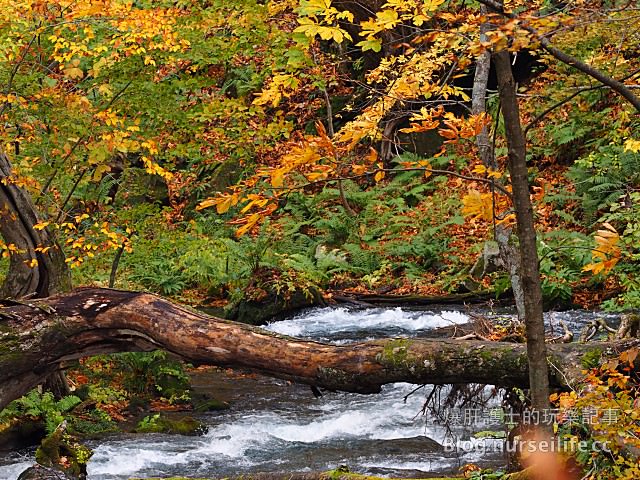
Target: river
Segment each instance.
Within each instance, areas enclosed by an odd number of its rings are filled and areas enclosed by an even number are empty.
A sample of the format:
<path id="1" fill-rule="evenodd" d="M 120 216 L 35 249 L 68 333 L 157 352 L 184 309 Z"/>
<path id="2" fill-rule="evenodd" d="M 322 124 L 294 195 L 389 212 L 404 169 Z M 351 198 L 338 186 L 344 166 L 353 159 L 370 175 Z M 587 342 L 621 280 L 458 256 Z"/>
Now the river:
<path id="1" fill-rule="evenodd" d="M 454 425 L 450 430 L 420 412 L 431 387 L 426 387 L 408 396 L 417 386 L 408 384 L 387 385 L 378 396 L 327 392 L 317 399 L 308 387 L 265 377 L 217 370 L 193 375 L 194 388 L 209 392 L 233 405 L 227 410 L 198 416 L 209 426 L 208 432 L 200 437 L 154 434 L 119 434 L 89 445 L 95 450 L 88 467 L 89 480 L 114 480 L 155 476 L 220 477 L 257 472 L 285 472 L 327 470 L 346 465 L 351 471 L 384 476 L 422 476 L 456 471 L 464 463 L 479 462 L 487 467 L 504 464 L 504 454 L 495 449 L 490 453 L 469 447 L 456 451 L 445 451 L 442 445 L 451 445 L 453 436 L 468 441 L 472 432 L 464 425 Z M 414 337 L 432 336 L 435 328 L 467 323 L 470 317 L 448 305 L 446 308 L 419 311 L 398 308 L 384 309 L 317 308 L 266 326 L 270 330 L 293 336 L 341 344 L 362 340 L 393 336 Z M 13 480 L 33 462 L 33 451 L 0 456 L 0 479 Z M 594 313 L 581 311 L 547 313 L 547 324 L 559 332 L 558 320 L 563 319 L 575 331 L 594 317 Z"/>

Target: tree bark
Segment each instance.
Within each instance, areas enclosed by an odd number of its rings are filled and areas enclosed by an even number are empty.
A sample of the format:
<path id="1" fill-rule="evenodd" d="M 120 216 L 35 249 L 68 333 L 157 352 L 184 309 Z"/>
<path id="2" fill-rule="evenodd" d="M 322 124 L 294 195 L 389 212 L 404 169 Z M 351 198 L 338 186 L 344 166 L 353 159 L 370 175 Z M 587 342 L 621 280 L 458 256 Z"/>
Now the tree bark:
<path id="1" fill-rule="evenodd" d="M 533 209 L 530 198 L 526 152 L 526 142 L 521 124 L 515 81 L 513 77 L 508 50 L 493 53 L 493 59 L 496 70 L 508 149 L 508 165 L 513 193 L 513 199 L 516 218 L 520 257 L 519 275 L 524 295 L 524 312 L 529 368 L 532 408 L 541 411 L 549 407 L 549 377 L 545 339 L 541 283 Z"/>
<path id="2" fill-rule="evenodd" d="M 473 86 L 472 91 L 472 114 L 477 115 L 486 112 L 486 104 L 487 90 L 491 61 L 491 54 L 488 49 L 480 54 L 476 61 Z M 496 168 L 492 145 L 490 140 L 488 127 L 484 126 L 476 138 L 479 156 L 483 164 L 488 168 Z M 480 26 L 480 41 L 486 41 L 487 37 L 486 33 L 490 27 L 486 21 Z M 486 7 L 481 5 L 481 14 L 486 15 Z"/>
<path id="3" fill-rule="evenodd" d="M 0 150 L 0 234 L 7 245 L 13 245 L 19 250 L 11 254 L 9 270 L 0 291 L 0 298 L 19 298 L 27 296 L 45 297 L 59 292 L 68 291 L 71 287 L 70 273 L 62 250 L 47 230 L 36 230 L 32 227 L 39 222 L 35 207 L 30 196 L 26 190 L 13 182 L 11 165 L 6 155 Z"/>
<path id="4" fill-rule="evenodd" d="M 322 388 L 361 393 L 376 393 L 384 383 L 409 382 L 419 384 L 447 384 L 480 383 L 527 388 L 528 378 L 526 347 L 522 344 L 476 341 L 409 339 L 387 339 L 344 345 L 330 345 L 287 337 L 250 326 L 208 316 L 175 304 L 151 294 L 96 288 L 84 288 L 28 304 L 19 304 L 0 310 L 0 408 L 22 395 L 70 360 L 93 354 L 162 348 L 195 363 L 241 368 Z M 604 356 L 640 344 L 640 339 L 631 339 L 615 344 L 561 344 L 548 346 L 550 357 L 556 367 L 550 378 L 551 384 L 561 388 L 580 376 L 580 359 L 585 352 L 600 349 Z"/>

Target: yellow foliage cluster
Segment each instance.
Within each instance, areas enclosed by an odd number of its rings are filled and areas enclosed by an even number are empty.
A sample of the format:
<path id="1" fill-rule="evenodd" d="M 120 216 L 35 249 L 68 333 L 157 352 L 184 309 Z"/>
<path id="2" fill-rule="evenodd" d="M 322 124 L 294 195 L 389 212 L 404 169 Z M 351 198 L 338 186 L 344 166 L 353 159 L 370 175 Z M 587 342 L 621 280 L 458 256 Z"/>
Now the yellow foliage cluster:
<path id="1" fill-rule="evenodd" d="M 8 258 L 12 255 L 17 254 L 22 252 L 15 244 L 11 243 L 8 244 L 4 242 L 4 241 L 0 239 L 0 250 L 2 258 Z"/>
<path id="2" fill-rule="evenodd" d="M 490 222 L 495 220 L 497 224 L 510 223 L 516 219 L 513 213 L 507 213 L 511 204 L 509 199 L 506 195 L 498 193 L 487 193 L 474 189 L 470 189 L 468 193 L 463 197 L 462 201 L 463 205 L 462 212 L 464 216 L 469 217 L 473 220 L 482 220 Z M 499 174 L 498 172 L 493 172 L 495 176 Z"/>
<path id="3" fill-rule="evenodd" d="M 292 95 L 298 87 L 300 83 L 298 79 L 292 74 L 276 74 L 271 79 L 268 87 L 263 89 L 256 97 L 253 102 L 254 105 L 265 105 L 269 104 L 273 107 L 277 107 L 283 99 Z"/>
<path id="4" fill-rule="evenodd" d="M 583 267 L 583 271 L 590 271 L 594 274 L 603 273 L 607 273 L 619 262 L 621 255 L 621 250 L 619 245 L 620 241 L 620 235 L 612 225 L 608 223 L 603 223 L 603 228 L 597 231 L 595 238 L 596 246 L 592 251 L 592 257 L 594 261 Z"/>
<path id="5" fill-rule="evenodd" d="M 299 15 L 298 22 L 300 24 L 293 32 L 302 33 L 307 37 L 312 38 L 318 36 L 323 40 L 332 40 L 338 43 L 342 43 L 345 39 L 352 40 L 351 36 L 337 24 L 339 20 L 345 20 L 353 23 L 354 18 L 352 13 L 348 11 L 341 11 L 332 6 L 331 0 L 301 0 L 299 6 L 296 10 Z"/>
<path id="6" fill-rule="evenodd" d="M 369 50 L 380 51 L 381 47 L 381 41 L 377 36 L 382 32 L 393 29 L 404 22 L 408 22 L 417 27 L 421 26 L 430 19 L 433 14 L 445 0 L 391 0 L 382 6 L 381 10 L 375 13 L 375 17 L 361 23 L 362 30 L 360 35 L 366 38 L 355 45 L 362 47 L 363 51 Z"/>

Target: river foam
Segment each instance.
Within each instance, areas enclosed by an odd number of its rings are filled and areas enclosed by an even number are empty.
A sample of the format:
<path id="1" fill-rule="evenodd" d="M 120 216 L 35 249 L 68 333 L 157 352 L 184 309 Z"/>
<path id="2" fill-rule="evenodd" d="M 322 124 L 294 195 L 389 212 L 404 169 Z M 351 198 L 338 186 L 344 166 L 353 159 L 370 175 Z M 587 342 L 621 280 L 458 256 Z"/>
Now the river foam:
<path id="1" fill-rule="evenodd" d="M 397 333 L 414 334 L 418 332 L 447 326 L 468 323 L 470 318 L 460 311 L 450 311 L 430 312 L 405 310 L 401 308 L 387 309 L 380 308 L 368 309 L 356 309 L 327 307 L 314 309 L 287 320 L 269 323 L 265 328 L 278 333 L 295 337 L 304 337 L 318 339 L 330 338 L 339 334 L 350 333 L 356 338 L 376 332 L 382 335 L 390 332 Z"/>

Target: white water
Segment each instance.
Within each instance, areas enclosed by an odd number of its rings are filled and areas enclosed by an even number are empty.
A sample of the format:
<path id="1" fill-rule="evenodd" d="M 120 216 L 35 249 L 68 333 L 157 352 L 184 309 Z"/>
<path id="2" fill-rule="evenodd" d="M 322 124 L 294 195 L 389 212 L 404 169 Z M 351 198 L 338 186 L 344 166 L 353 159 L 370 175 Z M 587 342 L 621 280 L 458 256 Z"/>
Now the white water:
<path id="1" fill-rule="evenodd" d="M 329 307 L 312 310 L 288 320 L 270 323 L 266 328 L 278 333 L 295 337 L 307 337 L 317 339 L 331 339 L 341 334 L 348 333 L 355 339 L 367 334 L 384 333 L 389 336 L 392 332 L 408 335 L 415 335 L 419 332 L 441 327 L 467 323 L 470 317 L 458 311 L 425 312 L 405 310 L 400 308 L 388 309 L 379 308 L 362 310 Z"/>
<path id="2" fill-rule="evenodd" d="M 241 385 L 232 400 L 232 410 L 201 417 L 209 426 L 208 434 L 199 438 L 163 435 L 123 435 L 91 445 L 96 450 L 89 464 L 89 480 L 116 480 L 137 477 L 180 475 L 221 477 L 250 472 L 324 470 L 346 464 L 354 471 L 377 474 L 418 476 L 420 472 L 438 472 L 455 470 L 460 464 L 488 459 L 476 451 L 469 451 L 460 458 L 445 453 L 438 445 L 445 442 L 445 432 L 442 426 L 430 424 L 419 414 L 427 389 L 403 399 L 415 386 L 407 384 L 387 385 L 379 395 L 328 393 L 316 400 L 307 387 L 272 379 L 260 378 L 228 381 Z M 289 335 L 343 343 L 369 337 L 422 335 L 434 328 L 467 322 L 467 316 L 457 311 L 420 312 L 391 309 L 354 310 L 342 308 L 320 308 L 267 327 L 273 331 Z M 0 460 L 0 480 L 12 480 L 30 464 L 23 458 L 11 457 Z M 562 318 L 579 324 L 587 320 L 585 312 L 548 315 L 550 321 Z"/>
<path id="3" fill-rule="evenodd" d="M 97 447 L 89 467 L 90 480 L 100 480 L 155 475 L 213 475 L 218 476 L 261 471 L 287 471 L 326 470 L 346 464 L 355 471 L 392 470 L 425 471 L 450 469 L 459 463 L 455 458 L 445 456 L 427 437 L 443 442 L 445 433 L 441 426 L 426 425 L 424 417 L 418 415 L 425 397 L 421 394 L 411 395 L 405 404 L 402 398 L 416 387 L 408 384 L 396 384 L 385 388 L 380 395 L 364 396 L 345 394 L 329 394 L 310 402 L 280 406 L 276 398 L 272 399 L 272 410 L 234 411 L 211 420 L 210 430 L 204 437 L 192 438 L 159 435 L 106 442 Z M 297 387 L 292 387 L 294 391 L 284 391 L 283 395 L 298 395 L 302 392 Z M 393 449 L 393 441 L 410 441 Z"/>

